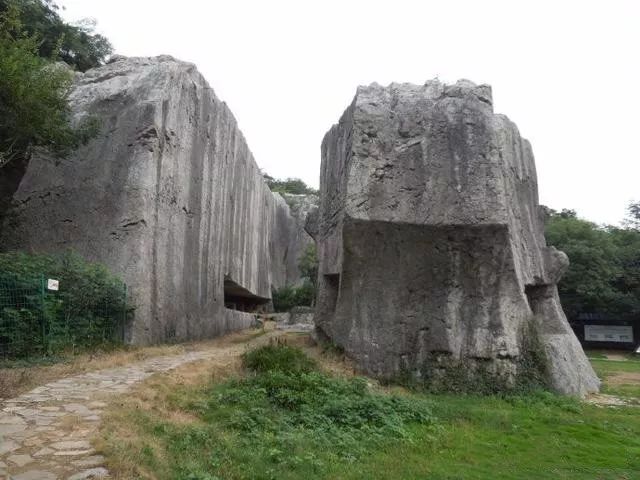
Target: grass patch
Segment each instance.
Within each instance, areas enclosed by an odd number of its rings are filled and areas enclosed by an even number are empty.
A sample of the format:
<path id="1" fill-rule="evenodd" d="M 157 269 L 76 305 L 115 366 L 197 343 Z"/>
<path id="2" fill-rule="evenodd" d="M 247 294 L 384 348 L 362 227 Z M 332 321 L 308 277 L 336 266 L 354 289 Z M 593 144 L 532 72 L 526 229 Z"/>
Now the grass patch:
<path id="1" fill-rule="evenodd" d="M 306 355 L 300 349 L 288 345 L 281 340 L 276 338 L 271 340 L 268 345 L 249 351 L 243 355 L 243 364 L 247 369 L 257 373 L 278 372 L 288 374 L 305 373 L 309 373 L 317 368 L 316 362 Z"/>
<path id="2" fill-rule="evenodd" d="M 625 372 L 628 373 L 640 373 L 640 360 L 618 360 L 596 359 L 591 359 L 591 363 L 594 369 L 599 376 L 604 377 Z"/>
<path id="3" fill-rule="evenodd" d="M 323 373 L 324 359 L 317 348 L 312 350 L 317 361 L 311 363 L 301 350 L 281 343 L 273 343 L 243 355 L 244 375 L 226 381 L 158 389 L 145 409 L 137 405 L 117 414 L 120 427 L 135 432 L 129 440 L 121 434 L 113 437 L 103 450 L 109 458 L 125 459 L 130 467 L 126 475 L 115 478 L 143 478 L 184 480 L 241 479 L 352 479 L 506 480 L 537 479 L 607 480 L 634 479 L 640 470 L 640 418 L 638 407 L 602 408 L 537 390 L 525 395 L 465 395 L 410 393 L 396 387 L 386 392 L 362 378 L 346 376 L 339 378 Z M 114 427 L 113 418 L 104 422 Z"/>
<path id="4" fill-rule="evenodd" d="M 590 360 L 595 359 L 607 359 L 607 356 L 602 351 L 596 350 L 585 350 L 585 353 Z"/>
<path id="5" fill-rule="evenodd" d="M 432 397 L 434 413 L 443 426 L 440 435 L 434 441 L 432 433 L 417 429 L 417 439 L 410 444 L 382 450 L 355 468 L 349 467 L 340 475 L 341 479 L 383 478 L 388 479 L 473 480 L 569 479 L 576 480 L 606 480 L 635 479 L 640 469 L 640 421 L 637 408 L 602 408 L 540 392 L 526 397 L 501 398 L 494 396 L 485 397 L 440 395 Z"/>
<path id="6" fill-rule="evenodd" d="M 292 479 L 327 475 L 338 465 L 355 463 L 379 449 L 409 443 L 417 434 L 416 425 L 428 430 L 434 429 L 434 421 L 428 400 L 396 395 L 388 395 L 375 391 L 367 380 L 362 378 L 336 378 L 317 370 L 316 363 L 297 348 L 276 342 L 244 354 L 243 365 L 250 371 L 244 377 L 201 389 L 184 389 L 179 393 L 174 392 L 163 403 L 172 403 L 185 412 L 196 417 L 198 421 L 186 425 L 157 418 L 146 412 L 137 411 L 130 417 L 149 439 L 136 449 L 140 471 L 151 471 L 159 478 L 182 480 L 241 479 Z"/>
<path id="7" fill-rule="evenodd" d="M 615 360 L 599 359 L 592 358 L 591 362 L 597 374 L 604 382 L 601 391 L 604 393 L 618 396 L 633 400 L 636 403 L 640 403 L 640 361 L 636 358 L 628 360 Z"/>

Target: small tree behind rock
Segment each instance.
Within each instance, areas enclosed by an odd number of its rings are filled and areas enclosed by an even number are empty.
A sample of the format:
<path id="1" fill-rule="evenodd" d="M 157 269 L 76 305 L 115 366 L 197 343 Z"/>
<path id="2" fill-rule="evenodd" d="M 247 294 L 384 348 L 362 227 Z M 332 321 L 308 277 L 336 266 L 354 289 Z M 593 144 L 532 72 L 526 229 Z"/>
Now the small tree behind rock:
<path id="1" fill-rule="evenodd" d="M 71 70 L 54 62 L 54 58 L 43 58 L 37 53 L 40 40 L 37 36 L 27 34 L 21 21 L 17 7 L 10 5 L 8 9 L 0 14 L 0 168 L 17 159 L 28 160 L 36 147 L 44 147 L 57 156 L 64 156 L 96 134 L 97 128 L 96 119 L 88 119 L 77 128 L 72 125 L 68 98 L 72 84 L 73 74 Z"/>

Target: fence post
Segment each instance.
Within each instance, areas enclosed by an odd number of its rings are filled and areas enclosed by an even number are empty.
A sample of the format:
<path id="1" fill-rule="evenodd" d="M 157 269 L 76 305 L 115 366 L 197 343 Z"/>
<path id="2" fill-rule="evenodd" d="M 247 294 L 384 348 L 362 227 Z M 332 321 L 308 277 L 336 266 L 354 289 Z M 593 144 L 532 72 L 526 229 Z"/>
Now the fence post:
<path id="1" fill-rule="evenodd" d="M 45 290 L 46 286 L 45 282 L 45 278 L 43 274 L 41 274 L 40 279 L 40 288 L 41 310 L 41 317 L 42 331 L 44 354 L 49 353 L 49 346 L 47 336 L 46 327 L 46 320 L 47 318 L 45 310 Z"/>
<path id="2" fill-rule="evenodd" d="M 127 297 L 128 293 L 127 284 L 123 282 L 123 306 L 121 326 L 120 339 L 124 344 L 125 341 L 125 332 L 127 316 Z"/>

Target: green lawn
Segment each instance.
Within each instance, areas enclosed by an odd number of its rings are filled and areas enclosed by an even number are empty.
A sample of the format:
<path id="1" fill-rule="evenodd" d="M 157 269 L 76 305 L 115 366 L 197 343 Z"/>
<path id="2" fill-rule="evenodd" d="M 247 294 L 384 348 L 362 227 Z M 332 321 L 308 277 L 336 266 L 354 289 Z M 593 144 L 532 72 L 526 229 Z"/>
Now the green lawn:
<path id="1" fill-rule="evenodd" d="M 602 390 L 603 393 L 611 394 L 626 398 L 636 403 L 640 403 L 640 359 L 634 356 L 625 361 L 617 360 L 610 360 L 598 358 L 594 358 L 590 356 L 590 360 L 599 377 L 605 381 Z M 616 382 L 616 384 L 608 384 L 607 380 L 616 375 L 623 373 L 639 374 L 636 380 L 631 379 L 622 383 Z"/>
<path id="2" fill-rule="evenodd" d="M 155 396 L 156 403 L 164 408 L 130 408 L 111 416 L 112 426 L 120 426 L 119 435 L 105 433 L 105 451 L 114 471 L 128 471 L 118 478 L 149 478 L 182 480 L 253 479 L 411 479 L 450 480 L 539 479 L 640 479 L 640 407 L 600 407 L 542 392 L 512 397 L 431 395 L 398 391 L 391 393 L 367 386 L 364 380 L 336 379 L 319 371 L 296 352 L 269 352 L 249 358 L 249 363 L 259 371 L 229 382 L 167 389 Z M 618 372 L 640 372 L 640 362 L 593 359 L 596 370 L 606 378 Z M 637 384 L 625 393 L 631 396 L 639 394 Z M 135 434 L 123 439 L 124 427 Z M 302 365 L 301 369 L 290 368 L 291 364 Z"/>
<path id="3" fill-rule="evenodd" d="M 433 398 L 434 412 L 443 425 L 443 432 L 434 439 L 429 435 L 408 445 L 400 445 L 377 452 L 356 468 L 349 468 L 347 474 L 335 475 L 331 478 L 359 479 L 370 478 L 443 480 L 448 479 L 631 479 L 640 478 L 640 412 L 632 407 L 614 409 L 580 405 L 576 402 L 543 396 L 530 399 L 467 398 L 440 396 Z"/>

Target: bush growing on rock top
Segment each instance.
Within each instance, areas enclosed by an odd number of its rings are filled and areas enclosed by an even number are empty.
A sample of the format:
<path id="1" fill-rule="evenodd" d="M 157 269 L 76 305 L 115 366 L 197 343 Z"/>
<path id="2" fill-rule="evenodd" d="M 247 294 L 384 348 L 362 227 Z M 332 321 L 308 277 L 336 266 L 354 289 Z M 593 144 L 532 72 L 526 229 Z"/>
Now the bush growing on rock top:
<path id="1" fill-rule="evenodd" d="M 318 194 L 318 190 L 309 187 L 305 182 L 298 178 L 277 179 L 267 174 L 263 174 L 264 177 L 267 183 L 272 192 L 298 195 L 309 194 Z"/>

